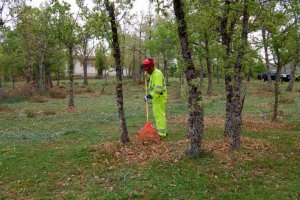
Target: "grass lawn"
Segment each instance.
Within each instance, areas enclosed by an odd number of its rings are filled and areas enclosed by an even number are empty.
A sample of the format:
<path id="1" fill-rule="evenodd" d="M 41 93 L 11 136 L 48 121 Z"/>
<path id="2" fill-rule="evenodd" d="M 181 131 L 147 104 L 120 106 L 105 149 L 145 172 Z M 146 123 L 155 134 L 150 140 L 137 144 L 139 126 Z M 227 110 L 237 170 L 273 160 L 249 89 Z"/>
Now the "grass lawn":
<path id="1" fill-rule="evenodd" d="M 238 151 L 229 151 L 227 142 L 223 135 L 225 108 L 225 89 L 223 83 L 214 83 L 214 92 L 210 97 L 205 94 L 206 84 L 202 86 L 205 115 L 205 130 L 201 156 L 197 158 L 187 158 L 184 153 L 188 146 L 188 141 L 185 134 L 188 109 L 184 90 L 179 88 L 179 80 L 171 77 L 168 89 L 169 97 L 167 106 L 168 132 L 169 136 L 160 144 L 142 145 L 135 141 L 135 135 L 145 124 L 145 106 L 143 98 L 143 85 L 128 79 L 124 80 L 124 98 L 126 119 L 131 143 L 125 146 L 119 142 L 120 138 L 119 123 L 116 105 L 114 79 L 102 80 L 91 80 L 88 87 L 82 86 L 82 81 L 77 81 L 75 95 L 75 110 L 67 110 L 68 99 L 53 99 L 48 94 L 44 97 L 35 97 L 25 102 L 17 98 L 11 98 L 0 103 L 0 199 L 195 199 L 300 199 L 300 83 L 296 81 L 293 93 L 286 92 L 287 82 L 280 85 L 282 92 L 280 96 L 279 119 L 276 123 L 271 121 L 272 112 L 273 94 L 267 91 L 267 83 L 252 81 L 248 91 L 243 113 L 242 148 Z M 55 90 L 68 91 L 68 82 L 64 81 L 61 88 Z M 10 87 L 9 83 L 4 83 L 4 87 Z M 150 118 L 153 123 L 152 114 Z"/>

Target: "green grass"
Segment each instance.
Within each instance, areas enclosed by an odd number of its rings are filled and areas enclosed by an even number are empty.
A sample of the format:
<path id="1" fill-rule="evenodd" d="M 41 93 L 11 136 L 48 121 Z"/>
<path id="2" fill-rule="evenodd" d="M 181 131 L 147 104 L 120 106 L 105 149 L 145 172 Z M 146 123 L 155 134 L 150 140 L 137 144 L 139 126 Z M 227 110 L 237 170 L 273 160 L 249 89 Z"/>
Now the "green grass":
<path id="1" fill-rule="evenodd" d="M 268 146 L 267 150 L 250 150 L 243 146 L 238 152 L 226 152 L 221 156 L 215 151 L 204 150 L 199 158 L 186 158 L 183 153 L 186 146 L 179 147 L 174 153 L 178 159 L 176 162 L 159 159 L 150 160 L 145 164 L 134 162 L 127 164 L 122 159 L 118 160 L 111 154 L 91 151 L 94 145 L 99 147 L 109 141 L 119 141 L 120 137 L 119 125 L 115 97 L 115 79 L 108 79 L 106 84 L 103 80 L 90 80 L 90 84 L 87 88 L 82 86 L 82 81 L 77 79 L 75 101 L 76 109 L 72 111 L 67 109 L 68 99 L 52 99 L 46 95 L 47 101 L 25 101 L 18 99 L 7 100 L 0 103 L 0 199 L 250 199 L 300 199 L 300 168 L 299 164 L 300 156 L 300 87 L 299 83 L 295 83 L 295 90 L 291 93 L 285 92 L 286 83 L 280 85 L 283 95 L 293 98 L 293 102 L 283 101 L 279 108 L 280 112 L 279 122 L 286 125 L 282 128 L 267 128 L 255 131 L 249 127 L 243 128 L 242 136 Z M 124 98 L 126 119 L 130 137 L 133 141 L 136 134 L 146 121 L 143 97 L 143 85 L 128 79 L 124 79 Z M 243 114 L 256 116 L 258 120 L 268 119 L 272 113 L 272 104 L 274 96 L 266 93 L 266 84 L 258 81 L 253 81 L 250 86 L 245 103 Z M 206 82 L 202 87 L 205 116 L 212 117 L 225 116 L 225 96 L 224 85 L 214 83 L 214 90 L 212 98 L 206 95 Z M 167 109 L 167 116 L 180 118 L 187 115 L 188 110 L 185 98 L 180 96 L 179 79 L 171 78 L 168 88 L 169 98 Z M 169 137 L 163 141 L 168 145 L 185 139 L 186 124 L 181 121 L 177 122 L 173 120 L 168 122 Z M 205 128 L 204 142 L 222 139 L 223 129 L 219 125 Z M 64 90 L 68 92 L 68 82 L 63 80 Z M 90 95 L 93 93 L 100 94 L 95 96 Z M 153 123 L 153 117 L 151 113 L 150 118 Z M 8 82 L 3 86 L 9 86 Z"/>

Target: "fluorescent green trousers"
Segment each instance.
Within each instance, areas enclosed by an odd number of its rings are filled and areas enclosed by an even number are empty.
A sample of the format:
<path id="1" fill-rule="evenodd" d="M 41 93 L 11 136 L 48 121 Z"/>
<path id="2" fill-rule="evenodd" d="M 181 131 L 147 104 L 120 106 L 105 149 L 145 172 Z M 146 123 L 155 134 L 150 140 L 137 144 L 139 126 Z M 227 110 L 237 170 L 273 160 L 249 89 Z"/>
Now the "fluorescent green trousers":
<path id="1" fill-rule="evenodd" d="M 166 104 L 167 100 L 166 97 L 162 96 L 152 101 L 152 105 L 153 113 L 156 125 L 156 128 L 158 132 L 161 137 L 166 137 L 167 133 L 166 122 L 166 110 L 165 112 Z"/>

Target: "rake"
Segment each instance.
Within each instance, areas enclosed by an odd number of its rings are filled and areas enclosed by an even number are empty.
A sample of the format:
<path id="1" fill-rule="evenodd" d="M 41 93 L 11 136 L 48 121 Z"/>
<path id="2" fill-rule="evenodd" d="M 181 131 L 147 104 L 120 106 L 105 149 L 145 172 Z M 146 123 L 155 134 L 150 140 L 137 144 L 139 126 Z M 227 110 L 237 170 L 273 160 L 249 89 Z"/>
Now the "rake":
<path id="1" fill-rule="evenodd" d="M 148 101 L 145 101 L 146 107 L 146 120 L 147 120 L 145 125 L 144 126 L 139 132 L 136 136 L 137 139 L 144 141 L 151 141 L 155 142 L 160 141 L 160 136 L 159 136 L 157 131 L 151 124 L 149 120 L 149 108 Z M 147 95 L 147 79 L 145 76 L 145 95 Z"/>

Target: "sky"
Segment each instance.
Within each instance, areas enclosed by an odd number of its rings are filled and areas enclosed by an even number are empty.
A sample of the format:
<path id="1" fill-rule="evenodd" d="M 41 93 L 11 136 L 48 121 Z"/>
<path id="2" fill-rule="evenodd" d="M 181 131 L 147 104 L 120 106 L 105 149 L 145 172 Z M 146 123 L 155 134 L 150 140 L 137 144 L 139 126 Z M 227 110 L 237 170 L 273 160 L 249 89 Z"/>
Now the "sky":
<path id="1" fill-rule="evenodd" d="M 137 13 L 137 14 L 142 11 L 146 12 L 148 10 L 149 0 L 135 0 L 134 4 L 133 5 L 132 13 Z M 38 7 L 43 3 L 47 1 L 45 0 L 26 0 L 28 5 L 35 6 L 33 7 Z M 76 0 L 64 0 L 64 1 L 69 3 L 72 7 L 72 11 L 75 13 L 78 9 L 77 5 L 76 4 Z M 86 3 L 84 4 L 93 6 L 93 0 L 85 0 Z M 59 1 L 62 2 L 62 0 Z"/>

